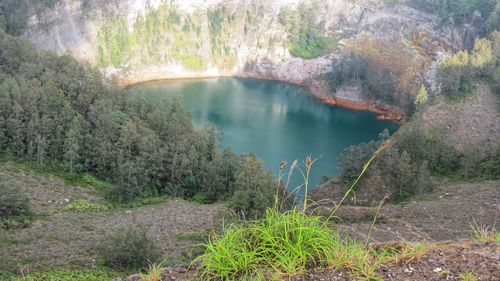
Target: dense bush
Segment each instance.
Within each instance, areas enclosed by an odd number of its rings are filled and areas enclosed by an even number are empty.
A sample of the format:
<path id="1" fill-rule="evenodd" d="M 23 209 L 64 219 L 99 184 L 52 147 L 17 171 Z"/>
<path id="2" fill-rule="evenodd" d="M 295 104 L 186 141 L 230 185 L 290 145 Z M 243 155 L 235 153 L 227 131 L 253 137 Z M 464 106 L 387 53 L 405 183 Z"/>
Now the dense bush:
<path id="1" fill-rule="evenodd" d="M 429 167 L 433 173 L 444 175 L 449 175 L 457 171 L 460 167 L 460 159 L 461 155 L 442 137 L 422 129 L 415 123 L 410 123 L 399 131 L 394 137 L 394 146 L 400 151 L 406 151 L 412 161 L 419 165 L 424 161 L 428 162 Z"/>
<path id="2" fill-rule="evenodd" d="M 392 103 L 396 101 L 394 81 L 388 69 L 379 69 L 374 66 L 370 58 L 361 54 L 353 52 L 347 55 L 332 60 L 331 71 L 325 74 L 324 78 L 329 84 L 332 91 L 336 91 L 339 88 L 346 85 L 351 86 L 360 86 L 362 89 L 365 96 Z"/>
<path id="3" fill-rule="evenodd" d="M 444 141 L 431 134 L 420 129 L 415 123 L 410 122 L 391 138 L 391 145 L 381 152 L 369 167 L 369 175 L 378 177 L 382 180 L 384 194 L 370 194 L 377 200 L 388 194 L 390 200 L 399 201 L 414 195 L 432 190 L 434 185 L 430 177 L 430 171 L 439 174 L 449 175 L 459 169 L 459 157 L 454 149 Z M 387 133 L 381 135 L 380 140 L 349 147 L 339 157 L 337 161 L 343 170 L 342 177 L 346 183 L 352 183 L 357 177 L 366 162 L 388 136 Z"/>
<path id="4" fill-rule="evenodd" d="M 254 219 L 262 216 L 267 208 L 272 207 L 273 203 L 274 203 L 272 195 L 276 193 L 276 187 L 272 173 L 267 171 L 264 171 L 262 167 L 263 163 L 257 158 L 255 154 L 248 154 L 243 157 L 241 168 L 235 176 L 236 177 L 234 194 L 229 202 L 230 207 L 234 209 L 239 214 L 243 213 L 246 218 Z"/>
<path id="5" fill-rule="evenodd" d="M 497 149 L 496 153 L 491 156 L 483 161 L 477 164 L 472 167 L 471 171 L 465 172 L 463 176 L 466 180 L 474 179 L 477 180 L 500 180 L 500 149 Z"/>
<path id="6" fill-rule="evenodd" d="M 492 42 L 487 39 L 476 39 L 473 50 L 470 52 L 466 50 L 460 51 L 446 59 L 440 66 L 438 73 L 438 80 L 440 83 L 441 93 L 449 97 L 458 97 L 463 96 L 471 92 L 474 81 L 480 78 L 487 78 L 493 76 L 496 70 L 496 59 Z"/>
<path id="7" fill-rule="evenodd" d="M 33 212 L 27 196 L 23 192 L 22 187 L 14 182 L 9 180 L 3 176 L 0 175 L 0 228 L 12 228 L 23 227 L 28 225 L 33 215 Z"/>
<path id="8" fill-rule="evenodd" d="M 358 145 L 354 145 L 347 148 L 341 153 L 337 159 L 337 163 L 338 167 L 342 169 L 342 177 L 345 183 L 349 183 L 354 181 L 358 177 L 362 170 L 364 164 L 370 159 L 373 154 L 380 146 L 382 142 L 388 139 L 389 135 L 388 130 L 384 130 L 379 136 L 379 141 L 371 141 L 367 143 L 362 143 Z"/>
<path id="9" fill-rule="evenodd" d="M 112 234 L 108 235 L 102 245 L 97 248 L 99 257 L 105 265 L 113 268 L 122 269 L 130 268 L 139 269 L 148 266 L 148 264 L 157 262 L 160 257 L 160 253 L 155 241 L 148 236 L 146 230 L 140 226 L 134 227 L 129 226 L 125 228 L 121 228 L 117 230 Z"/>

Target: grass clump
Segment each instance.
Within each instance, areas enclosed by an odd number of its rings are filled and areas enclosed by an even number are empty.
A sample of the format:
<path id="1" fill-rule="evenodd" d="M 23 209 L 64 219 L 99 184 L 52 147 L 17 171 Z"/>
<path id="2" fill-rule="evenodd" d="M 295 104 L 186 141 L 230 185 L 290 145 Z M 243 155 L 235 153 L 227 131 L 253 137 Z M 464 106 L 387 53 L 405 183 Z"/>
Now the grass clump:
<path id="1" fill-rule="evenodd" d="M 159 281 L 161 280 L 161 276 L 163 265 L 164 267 L 164 262 L 160 262 L 162 263 L 150 263 L 149 265 L 146 273 L 142 273 L 140 276 L 140 281 Z"/>
<path id="2" fill-rule="evenodd" d="M 152 263 L 156 262 L 160 256 L 156 242 L 148 236 L 146 230 L 139 227 L 129 227 L 119 229 L 113 234 L 107 236 L 105 243 L 98 248 L 98 254 L 104 265 L 117 269 L 125 269 L 129 268 L 134 269 L 139 269 L 147 266 Z"/>
<path id="3" fill-rule="evenodd" d="M 468 272 L 463 272 L 459 274 L 460 279 L 463 281 L 476 281 L 477 279 L 476 275 L 473 270 Z"/>
<path id="4" fill-rule="evenodd" d="M 97 212 L 106 211 L 112 208 L 110 204 L 96 203 L 91 202 L 85 199 L 77 199 L 68 204 L 63 207 L 63 210 L 79 212 Z"/>
<path id="5" fill-rule="evenodd" d="M 284 278 L 302 274 L 311 268 L 330 268 L 351 273 L 352 275 L 365 280 L 378 280 L 384 278 L 375 272 L 381 264 L 409 262 L 422 256 L 425 250 L 421 245 L 379 248 L 360 243 L 340 235 L 329 223 L 338 207 L 363 175 L 372 161 L 388 144 L 384 143 L 373 155 L 366 164 L 358 178 L 335 209 L 328 219 L 307 213 L 307 183 L 309 171 L 314 162 L 309 156 L 305 162 L 305 172 L 298 168 L 304 177 L 306 190 L 303 209 L 296 207 L 281 213 L 277 195 L 274 208 L 268 208 L 261 219 L 231 224 L 223 227 L 221 233 L 213 233 L 204 245 L 206 251 L 196 260 L 202 260 L 199 268 L 201 280 L 244 280 L 249 279 L 280 280 Z M 286 164 L 280 164 L 279 187 L 282 177 L 281 170 Z M 296 167 L 295 163 L 290 169 L 290 173 Z"/>
<path id="6" fill-rule="evenodd" d="M 220 234 L 214 233 L 205 245 L 205 252 L 201 257 L 201 280 L 234 280 L 265 277 L 266 280 L 279 280 L 283 278 L 303 274 L 310 268 L 331 268 L 349 273 L 353 276 L 366 280 L 380 280 L 384 279 L 376 271 L 381 264 L 408 263 L 419 258 L 425 253 L 425 247 L 421 244 L 410 245 L 406 244 L 391 245 L 386 247 L 371 246 L 352 240 L 347 237 L 341 237 L 335 229 L 327 225 L 324 218 L 306 214 L 295 208 L 290 211 L 282 213 L 270 208 L 261 220 L 226 226 Z"/>
<path id="7" fill-rule="evenodd" d="M 474 220 L 470 223 L 470 229 L 471 239 L 481 242 L 491 242 L 500 243 L 500 232 L 495 229 L 497 228 L 493 227 L 490 227 L 482 225 L 481 225 Z"/>
<path id="8" fill-rule="evenodd" d="M 200 231 L 193 231 L 183 232 L 176 235 L 176 239 L 186 241 L 197 241 L 202 242 L 206 241 L 207 236 L 209 231 L 203 230 Z"/>

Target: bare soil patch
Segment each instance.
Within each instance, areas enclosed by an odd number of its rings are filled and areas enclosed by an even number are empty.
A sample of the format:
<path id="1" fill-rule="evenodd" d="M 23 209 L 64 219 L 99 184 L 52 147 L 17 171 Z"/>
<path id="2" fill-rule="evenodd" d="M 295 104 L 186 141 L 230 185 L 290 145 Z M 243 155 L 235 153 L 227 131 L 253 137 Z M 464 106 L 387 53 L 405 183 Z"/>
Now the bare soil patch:
<path id="1" fill-rule="evenodd" d="M 0 256 L 1 266 L 13 269 L 23 267 L 27 270 L 31 271 L 53 267 L 75 266 L 80 267 L 95 267 L 98 262 L 95 248 L 104 240 L 106 235 L 118 231 L 121 227 L 131 225 L 147 229 L 149 235 L 158 242 L 165 259 L 171 264 L 177 262 L 185 261 L 189 255 L 194 242 L 187 239 L 178 239 L 179 233 L 207 230 L 218 224 L 221 215 L 226 209 L 223 204 L 201 205 L 178 199 L 171 199 L 164 203 L 128 209 L 119 208 L 101 212 L 80 212 L 66 211 L 61 208 L 77 199 L 85 199 L 96 202 L 104 200 L 95 191 L 86 187 L 65 185 L 63 180 L 50 176 L 37 175 L 26 171 L 21 171 L 7 167 L 2 167 L 0 171 L 11 178 L 22 181 L 29 198 L 38 216 L 29 228 L 8 231 L 2 238 Z"/>
<path id="2" fill-rule="evenodd" d="M 469 239 L 471 235 L 470 230 L 470 224 L 474 221 L 483 226 L 496 226 L 500 213 L 500 181 L 486 181 L 474 183 L 453 183 L 443 184 L 430 193 L 419 196 L 408 202 L 400 204 L 387 204 L 382 207 L 370 237 L 370 242 L 411 241 L 441 241 Z M 360 240 L 365 240 L 377 211 L 377 207 L 362 207 L 345 205 L 338 210 L 337 228 L 341 231 Z M 321 211 L 327 213 L 332 208 L 326 208 Z M 326 196 L 324 191 L 321 196 Z"/>

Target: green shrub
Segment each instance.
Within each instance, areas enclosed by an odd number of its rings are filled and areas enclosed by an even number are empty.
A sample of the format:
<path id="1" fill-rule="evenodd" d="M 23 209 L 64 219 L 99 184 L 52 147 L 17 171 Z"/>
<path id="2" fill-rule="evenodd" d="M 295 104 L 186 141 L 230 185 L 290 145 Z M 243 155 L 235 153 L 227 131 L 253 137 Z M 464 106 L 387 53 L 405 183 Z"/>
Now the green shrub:
<path id="1" fill-rule="evenodd" d="M 327 50 L 332 48 L 335 40 L 324 36 L 325 31 L 324 22 L 318 23 L 315 22 L 314 9 L 313 7 L 308 7 L 303 4 L 294 11 L 287 9 L 282 10 L 279 16 L 280 23 L 282 24 L 290 35 L 290 42 L 288 46 L 291 55 L 297 57 L 305 59 L 311 59 L 319 57 L 325 54 Z"/>
<path id="2" fill-rule="evenodd" d="M 396 90 L 394 80 L 389 69 L 384 68 L 380 69 L 375 65 L 370 57 L 355 52 L 349 54 L 338 58 L 332 59 L 331 70 L 327 73 L 324 76 L 331 90 L 335 91 L 344 86 L 358 86 L 362 89 L 363 93 L 366 97 L 375 99 L 391 103 L 398 101 L 399 105 L 407 107 L 408 101 L 404 99 L 400 100 Z"/>
<path id="3" fill-rule="evenodd" d="M 108 204 L 96 203 L 94 203 L 84 199 L 77 199 L 68 204 L 63 207 L 63 210 L 73 211 L 80 212 L 95 212 L 106 211 L 112 208 L 112 206 Z"/>
<path id="4" fill-rule="evenodd" d="M 205 204 L 209 203 L 209 201 L 206 195 L 202 193 L 196 193 L 191 199 L 192 201 L 197 203 L 200 204 Z"/>
<path id="5" fill-rule="evenodd" d="M 59 269 L 51 269 L 44 271 L 35 272 L 31 273 L 25 273 L 25 276 L 3 275 L 0 274 L 0 279 L 7 281 L 39 281 L 37 280 L 44 281 L 106 281 L 123 276 L 123 274 L 119 272 L 108 269 L 70 269 L 63 268 Z"/>
<path id="6" fill-rule="evenodd" d="M 275 192 L 275 184 L 273 176 L 271 172 L 264 170 L 262 161 L 258 159 L 256 155 L 252 153 L 243 156 L 243 160 L 240 168 L 236 175 L 235 190 L 233 195 L 229 202 L 229 205 L 236 213 L 241 214 L 246 218 L 253 219 L 261 217 L 264 213 L 266 209 L 272 207 L 273 201 L 273 195 Z"/>
<path id="7" fill-rule="evenodd" d="M 64 173 L 63 177 L 66 182 L 66 183 L 78 185 L 89 186 L 93 187 L 99 190 L 108 190 L 112 188 L 112 186 L 110 183 L 100 180 L 96 178 L 92 175 L 88 173 Z"/>
<path id="8" fill-rule="evenodd" d="M 225 228 L 220 235 L 214 233 L 205 246 L 206 250 L 201 258 L 202 277 L 207 280 L 232 280 L 240 278 L 248 278 L 263 275 L 262 270 L 268 270 L 276 274 L 282 274 L 290 276 L 296 273 L 304 272 L 309 266 L 328 266 L 333 259 L 333 250 L 338 240 L 335 240 L 333 230 L 323 225 L 320 217 L 306 215 L 295 209 L 285 213 L 281 213 L 269 209 L 261 220 L 241 225 L 231 225 Z"/>
<path id="9" fill-rule="evenodd" d="M 29 224 L 34 214 L 32 210 L 27 196 L 24 194 L 22 188 L 14 182 L 8 180 L 0 175 L 0 228 L 5 228 L 7 229 L 12 228 L 25 227 Z"/>
<path id="10" fill-rule="evenodd" d="M 490 180 L 500 180 L 500 149 L 497 149 L 496 153 L 491 156 L 490 157 L 474 166 L 472 170 L 466 179 Z"/>
<path id="11" fill-rule="evenodd" d="M 148 236 L 146 230 L 140 227 L 128 227 L 116 230 L 113 234 L 107 236 L 105 242 L 98 249 L 98 253 L 104 264 L 105 265 L 110 267 L 119 269 L 132 268 L 137 269 L 145 267 L 149 264 L 157 262 L 160 256 L 157 246 L 155 241 Z"/>
<path id="12" fill-rule="evenodd" d="M 206 240 L 208 233 L 206 230 L 203 230 L 199 231 L 193 231 L 183 232 L 176 235 L 176 239 L 180 240 L 195 241 L 202 242 L 206 241 Z"/>
<path id="13" fill-rule="evenodd" d="M 423 254 L 423 248 L 418 245 L 403 245 L 378 249 L 353 241 L 346 237 L 340 238 L 339 233 L 329 226 L 322 217 L 305 214 L 295 209 L 282 213 L 275 210 L 268 209 L 262 219 L 255 221 L 225 226 L 220 234 L 214 233 L 205 245 L 205 253 L 196 260 L 201 260 L 200 268 L 202 280 L 265 280 L 270 277 L 274 280 L 286 280 L 290 277 L 305 273 L 309 268 L 333 268 L 340 271 L 348 272 L 353 276 L 362 280 L 379 280 L 383 278 L 375 272 L 381 264 L 387 264 L 397 261 L 411 260 L 417 258 Z"/>

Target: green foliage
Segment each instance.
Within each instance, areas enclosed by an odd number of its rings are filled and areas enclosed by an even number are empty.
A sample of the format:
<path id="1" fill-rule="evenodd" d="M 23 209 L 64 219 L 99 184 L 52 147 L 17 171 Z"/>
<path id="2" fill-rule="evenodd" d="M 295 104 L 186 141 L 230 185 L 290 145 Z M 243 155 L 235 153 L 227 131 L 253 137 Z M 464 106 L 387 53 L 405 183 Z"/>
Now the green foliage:
<path id="1" fill-rule="evenodd" d="M 483 161 L 473 166 L 471 171 L 463 175 L 466 180 L 500 180 L 500 149 L 497 149 L 496 153 L 491 156 Z"/>
<path id="2" fill-rule="evenodd" d="M 450 175 L 456 173 L 460 167 L 460 158 L 457 152 L 441 138 L 422 130 L 413 122 L 409 122 L 396 133 L 391 139 L 391 145 L 380 154 L 369 169 L 371 175 L 378 175 L 383 182 L 384 190 L 390 200 L 398 202 L 414 195 L 433 190 L 434 184 L 430 177 L 430 172 L 441 175 Z M 378 142 L 373 141 L 348 148 L 338 157 L 339 166 L 343 168 L 342 178 L 348 183 L 352 182 L 363 168 L 363 164 L 372 156 L 374 152 L 388 136 L 384 134 Z M 374 197 L 384 194 L 373 194 Z"/>
<path id="3" fill-rule="evenodd" d="M 99 59 L 101 66 L 106 66 L 110 62 L 114 66 L 118 67 L 119 66 L 126 61 L 128 54 L 133 43 L 133 38 L 129 36 L 128 29 L 128 22 L 125 18 L 122 18 L 107 22 L 101 29 L 102 34 L 100 38 L 101 43 L 99 47 L 99 53 L 100 57 Z"/>
<path id="4" fill-rule="evenodd" d="M 262 216 L 267 208 L 271 207 L 273 204 L 273 195 L 275 191 L 275 185 L 272 173 L 264 170 L 262 161 L 257 158 L 255 154 L 248 154 L 243 156 L 241 167 L 235 176 L 235 190 L 233 195 L 229 202 L 229 206 L 235 210 L 239 214 L 243 214 L 245 218 L 253 219 Z"/>
<path id="5" fill-rule="evenodd" d="M 500 243 L 500 232 L 495 229 L 497 228 L 493 227 L 489 227 L 478 223 L 474 219 L 470 224 L 470 231 L 471 239 L 481 242 L 487 242 Z"/>
<path id="6" fill-rule="evenodd" d="M 164 262 L 160 262 L 162 263 L 150 263 L 146 272 L 147 273 L 141 273 L 140 276 L 140 281 L 161 281 L 162 279 L 162 270 L 164 266 Z"/>
<path id="7" fill-rule="evenodd" d="M 28 7 L 26 1 L 12 0 L 7 0 L 0 2 L 0 28 L 6 31 L 7 33 L 15 35 L 20 35 L 26 27 L 28 15 Z"/>
<path id="8" fill-rule="evenodd" d="M 122 277 L 123 273 L 109 269 L 105 268 L 91 269 L 72 269 L 63 268 L 59 269 L 51 269 L 43 271 L 28 273 L 24 272 L 25 276 L 1 275 L 0 273 L 0 279 L 7 281 L 107 281 L 116 278 Z"/>
<path id="9" fill-rule="evenodd" d="M 175 51 L 172 55 L 173 59 L 174 58 L 183 65 L 187 68 L 196 70 L 198 69 L 202 69 L 206 65 L 201 57 L 195 55 L 181 54 Z"/>
<path id="10" fill-rule="evenodd" d="M 201 242 L 205 242 L 207 238 L 208 234 L 208 232 L 204 230 L 200 231 L 196 231 L 186 232 L 180 233 L 176 235 L 176 239 L 180 240 L 184 240 Z"/>
<path id="11" fill-rule="evenodd" d="M 401 130 L 396 134 L 394 144 L 399 151 L 406 151 L 412 160 L 419 164 L 420 164 L 424 161 L 428 161 L 429 167 L 434 173 L 441 175 L 450 175 L 458 170 L 460 166 L 459 158 L 460 156 L 456 150 L 444 139 L 435 134 L 423 130 L 416 125 L 412 124 Z"/>
<path id="12" fill-rule="evenodd" d="M 396 93 L 393 79 L 388 69 L 376 69 L 373 64 L 370 58 L 358 53 L 353 52 L 338 59 L 332 59 L 331 71 L 325 74 L 324 77 L 328 83 L 332 91 L 336 91 L 343 86 L 360 86 L 367 97 L 373 98 L 387 102 L 394 102 L 397 100 L 395 94 Z"/>
<path id="13" fill-rule="evenodd" d="M 327 50 L 333 48 L 334 44 L 334 40 L 323 35 L 325 34 L 324 22 L 316 23 L 314 13 L 314 7 L 308 7 L 304 4 L 303 4 L 294 11 L 286 8 L 281 11 L 279 17 L 280 22 L 285 28 L 290 35 L 290 43 L 288 47 L 291 55 L 305 59 L 311 59 L 319 57 L 325 54 Z"/>
<path id="14" fill-rule="evenodd" d="M 427 104 L 429 100 L 429 96 L 426 87 L 423 85 L 421 85 L 421 87 L 415 99 L 414 103 L 419 110 L 423 110 L 421 109 Z"/>
<path id="15" fill-rule="evenodd" d="M 90 186 L 95 188 L 100 191 L 107 191 L 112 188 L 112 184 L 110 183 L 96 178 L 92 175 L 88 173 L 76 173 L 66 172 L 66 170 L 59 171 L 58 169 L 49 169 L 46 171 L 57 175 L 61 174 L 66 183 L 69 184 L 85 186 Z"/>
<path id="16" fill-rule="evenodd" d="M 27 196 L 23 192 L 23 187 L 16 182 L 9 180 L 0 174 L 0 229 L 8 229 L 22 227 L 29 225 L 34 214 L 32 210 Z"/>
<path id="17" fill-rule="evenodd" d="M 212 34 L 212 36 L 216 37 L 216 36 L 220 35 L 220 34 L 222 30 L 222 26 L 224 19 L 222 15 L 222 11 L 220 10 L 216 10 L 214 11 L 208 10 L 207 13 L 209 24 L 209 29 Z"/>
<path id="18" fill-rule="evenodd" d="M 199 268 L 202 280 L 264 280 L 264 276 L 279 280 L 302 274 L 311 268 L 332 268 L 336 270 L 350 273 L 354 277 L 363 280 L 379 280 L 384 279 L 375 272 L 380 265 L 416 259 L 424 254 L 424 249 L 419 245 L 403 245 L 399 247 L 373 248 L 344 237 L 340 237 L 337 231 L 327 225 L 322 217 L 304 214 L 295 208 L 283 213 L 269 209 L 260 220 L 224 226 L 220 234 L 214 232 L 205 245 L 205 253 L 198 259 L 202 261 Z"/>
<path id="19" fill-rule="evenodd" d="M 441 93 L 448 97 L 454 98 L 464 96 L 472 92 L 474 80 L 481 78 L 490 77 L 494 75 L 495 67 L 495 63 L 498 58 L 498 54 L 495 58 L 495 51 L 492 42 L 486 39 L 476 39 L 474 49 L 470 53 L 466 50 L 460 51 L 445 60 L 441 65 L 438 72 L 438 80 L 440 83 L 441 89 Z"/>
<path id="20" fill-rule="evenodd" d="M 235 189 L 236 174 L 241 164 L 240 158 L 230 150 L 220 151 L 220 132 L 210 127 L 195 131 L 188 115 L 178 99 L 161 100 L 153 103 L 143 99 L 131 98 L 103 84 L 102 76 L 95 68 L 81 64 L 67 56 L 59 57 L 49 54 L 40 54 L 24 39 L 12 37 L 0 31 L 0 143 L 0 157 L 25 161 L 30 166 L 42 171 L 53 171 L 71 184 L 88 185 L 106 193 L 109 199 L 122 203 L 143 202 L 144 198 L 158 198 L 162 195 L 173 195 L 189 199 L 198 194 L 206 198 L 205 202 L 209 203 L 232 197 Z M 172 25 L 177 22 L 177 16 L 166 9 L 157 12 L 171 18 Z"/>
<path id="21" fill-rule="evenodd" d="M 477 69 L 482 69 L 493 63 L 495 59 L 494 54 L 492 47 L 492 42 L 487 39 L 477 39 L 475 42 L 473 51 L 470 60 L 471 66 Z"/>
<path id="22" fill-rule="evenodd" d="M 367 162 L 376 150 L 380 147 L 381 143 L 389 138 L 389 134 L 388 130 L 384 130 L 379 136 L 379 141 L 371 141 L 368 143 L 362 143 L 358 145 L 354 145 L 347 148 L 341 153 L 337 159 L 337 165 L 343 170 L 342 178 L 345 183 L 352 183 L 356 179 L 363 169 L 363 165 Z"/>
<path id="23" fill-rule="evenodd" d="M 157 262 L 160 256 L 159 250 L 155 241 L 148 236 L 146 230 L 139 226 L 137 227 L 130 227 L 115 230 L 113 234 L 108 235 L 105 242 L 98 247 L 98 251 L 99 257 L 105 265 L 113 268 L 122 269 L 130 268 L 139 269 L 148 266 L 148 264 Z"/>
<path id="24" fill-rule="evenodd" d="M 333 260 L 333 251 L 336 242 L 333 238 L 334 232 L 328 227 L 322 225 L 322 218 L 303 214 L 294 209 L 283 214 L 269 209 L 261 220 L 242 225 L 232 225 L 224 228 L 221 235 L 213 234 L 205 246 L 206 250 L 202 258 L 202 278 L 206 280 L 233 280 L 239 278 L 249 278 L 263 275 L 262 270 L 268 270 L 277 275 L 292 275 L 303 272 L 310 266 L 326 266 Z"/>
<path id="25" fill-rule="evenodd" d="M 63 210 L 73 211 L 80 212 L 100 212 L 109 210 L 111 207 L 109 204 L 95 203 L 89 201 L 84 199 L 78 199 L 71 202 L 63 207 Z"/>
<path id="26" fill-rule="evenodd" d="M 468 272 L 463 272 L 459 274 L 460 279 L 463 281 L 476 281 L 477 279 L 477 277 L 473 270 Z"/>
<path id="27" fill-rule="evenodd" d="M 169 62 L 173 59 L 190 69 L 202 69 L 206 64 L 201 56 L 197 55 L 198 43 L 194 33 L 200 33 L 201 29 L 195 25 L 189 15 L 184 15 L 174 6 L 164 4 L 155 9 L 148 9 L 143 15 L 139 15 L 133 24 L 130 23 L 127 18 L 123 17 L 108 19 L 101 27 L 98 34 L 98 57 L 99 65 L 103 67 L 109 66 L 124 67 L 131 58 L 138 58 L 141 63 L 157 63 L 161 61 Z M 129 28 L 129 24 L 131 24 L 133 28 Z"/>

